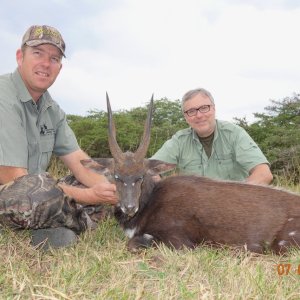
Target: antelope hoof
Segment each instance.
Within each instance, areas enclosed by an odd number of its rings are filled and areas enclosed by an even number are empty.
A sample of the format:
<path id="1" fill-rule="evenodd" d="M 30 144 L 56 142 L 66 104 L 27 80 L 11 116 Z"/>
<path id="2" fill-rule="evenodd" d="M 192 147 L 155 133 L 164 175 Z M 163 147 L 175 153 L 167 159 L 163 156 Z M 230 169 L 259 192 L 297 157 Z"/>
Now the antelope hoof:
<path id="1" fill-rule="evenodd" d="M 144 235 L 135 236 L 129 240 L 128 245 L 128 250 L 133 253 L 139 252 L 140 250 L 151 247 L 152 246 L 154 241 L 154 237 L 152 235 L 146 234 L 142 234 Z"/>

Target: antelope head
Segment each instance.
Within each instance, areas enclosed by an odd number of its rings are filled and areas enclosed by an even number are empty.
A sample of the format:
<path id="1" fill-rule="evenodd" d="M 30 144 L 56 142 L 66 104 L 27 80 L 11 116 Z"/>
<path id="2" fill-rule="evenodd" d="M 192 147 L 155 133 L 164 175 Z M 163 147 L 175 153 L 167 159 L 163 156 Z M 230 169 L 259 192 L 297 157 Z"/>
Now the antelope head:
<path id="1" fill-rule="evenodd" d="M 119 201 L 118 205 L 121 209 L 123 213 L 131 217 L 139 210 L 139 203 L 142 191 L 144 179 L 146 175 L 153 176 L 175 168 L 176 165 L 167 163 L 157 160 L 150 160 L 146 158 L 147 151 L 149 146 L 153 111 L 153 94 L 150 102 L 147 117 L 145 122 L 143 135 L 139 146 L 136 152 L 123 152 L 119 146 L 116 139 L 116 132 L 114 120 L 113 120 L 111 107 L 108 95 L 106 94 L 108 117 L 108 139 L 110 151 L 113 158 L 99 158 L 81 161 L 84 165 L 106 176 L 111 182 L 116 184 Z"/>
<path id="2" fill-rule="evenodd" d="M 116 132 L 109 99 L 106 93 L 107 100 L 108 122 L 109 137 L 108 138 L 110 150 L 114 161 L 114 172 L 113 177 L 115 181 L 120 200 L 121 210 L 126 214 L 130 216 L 134 215 L 137 211 L 139 207 L 139 200 L 141 193 L 141 187 L 146 173 L 149 168 L 147 159 L 145 159 L 150 141 L 150 132 L 152 120 L 153 108 L 153 95 L 150 101 L 146 122 L 145 123 L 143 136 L 140 144 L 135 153 L 129 152 L 123 153 L 116 140 Z"/>

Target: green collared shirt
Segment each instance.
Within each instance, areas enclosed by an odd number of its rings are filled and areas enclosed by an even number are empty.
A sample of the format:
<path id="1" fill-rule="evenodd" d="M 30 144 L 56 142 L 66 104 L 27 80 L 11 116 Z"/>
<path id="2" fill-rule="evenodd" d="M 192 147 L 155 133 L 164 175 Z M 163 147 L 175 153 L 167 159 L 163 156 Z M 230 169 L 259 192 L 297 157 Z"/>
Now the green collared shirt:
<path id="1" fill-rule="evenodd" d="M 26 87 L 17 69 L 14 73 L 0 76 L 0 165 L 26 168 L 30 174 L 38 174 L 46 171 L 49 164 L 52 153 L 60 156 L 68 154 L 79 149 L 76 137 L 66 121 L 66 116 L 59 106 L 51 97 L 47 91 L 42 95 L 37 105 L 33 100 Z"/>
<path id="2" fill-rule="evenodd" d="M 178 131 L 173 137 L 164 143 L 164 145 L 150 158 L 161 160 L 170 163 L 177 164 L 180 173 L 187 174 L 195 174 L 217 179 L 240 181 L 245 180 L 249 175 L 249 171 L 257 165 L 264 163 L 268 163 L 267 159 L 257 145 L 244 129 L 229 122 L 217 120 L 213 143 L 211 156 L 208 158 L 201 143 L 197 135 L 193 129 L 189 128 Z"/>

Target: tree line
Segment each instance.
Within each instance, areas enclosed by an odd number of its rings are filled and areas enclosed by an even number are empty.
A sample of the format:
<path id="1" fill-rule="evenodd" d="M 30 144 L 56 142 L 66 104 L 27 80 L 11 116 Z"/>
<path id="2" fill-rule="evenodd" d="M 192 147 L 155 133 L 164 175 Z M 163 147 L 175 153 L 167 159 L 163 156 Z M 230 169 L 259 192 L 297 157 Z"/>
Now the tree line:
<path id="1" fill-rule="evenodd" d="M 264 113 L 254 113 L 255 121 L 250 123 L 244 118 L 235 118 L 233 122 L 244 128 L 257 143 L 268 159 L 271 164 L 271 168 L 274 175 L 283 176 L 290 182 L 297 184 L 300 182 L 300 94 L 294 94 L 290 97 L 286 97 L 279 100 L 270 100 L 270 105 L 264 108 Z M 108 144 L 107 113 L 104 111 L 93 110 L 88 112 L 87 116 L 69 115 L 67 117 L 69 123 L 75 134 L 82 149 L 86 151 L 91 157 L 111 157 Z M 151 140 L 147 155 L 149 157 L 155 153 L 169 137 L 170 138 L 176 131 L 188 127 L 181 112 L 181 104 L 180 100 L 172 101 L 166 98 L 155 100 L 154 106 L 153 121 L 151 133 Z M 122 110 L 114 112 L 113 115 L 115 121 L 118 143 L 123 151 L 135 151 L 139 145 L 143 130 L 148 109 L 148 105 L 128 110 Z"/>

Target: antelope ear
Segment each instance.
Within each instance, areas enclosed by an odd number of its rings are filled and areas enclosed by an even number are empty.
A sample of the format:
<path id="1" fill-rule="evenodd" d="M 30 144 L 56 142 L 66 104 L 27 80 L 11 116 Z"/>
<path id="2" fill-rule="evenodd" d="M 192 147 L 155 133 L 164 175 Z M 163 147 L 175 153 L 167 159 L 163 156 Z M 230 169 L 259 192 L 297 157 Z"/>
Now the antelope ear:
<path id="1" fill-rule="evenodd" d="M 147 162 L 148 169 L 147 173 L 153 176 L 154 175 L 161 174 L 166 172 L 171 171 L 175 169 L 177 165 L 165 162 L 158 160 L 152 159 L 148 159 Z"/>
<path id="2" fill-rule="evenodd" d="M 99 158 L 95 159 L 87 159 L 81 160 L 81 164 L 85 167 L 90 169 L 96 172 L 97 173 L 104 174 L 104 176 L 107 172 L 108 170 L 111 174 L 114 167 L 114 163 L 112 158 Z"/>

